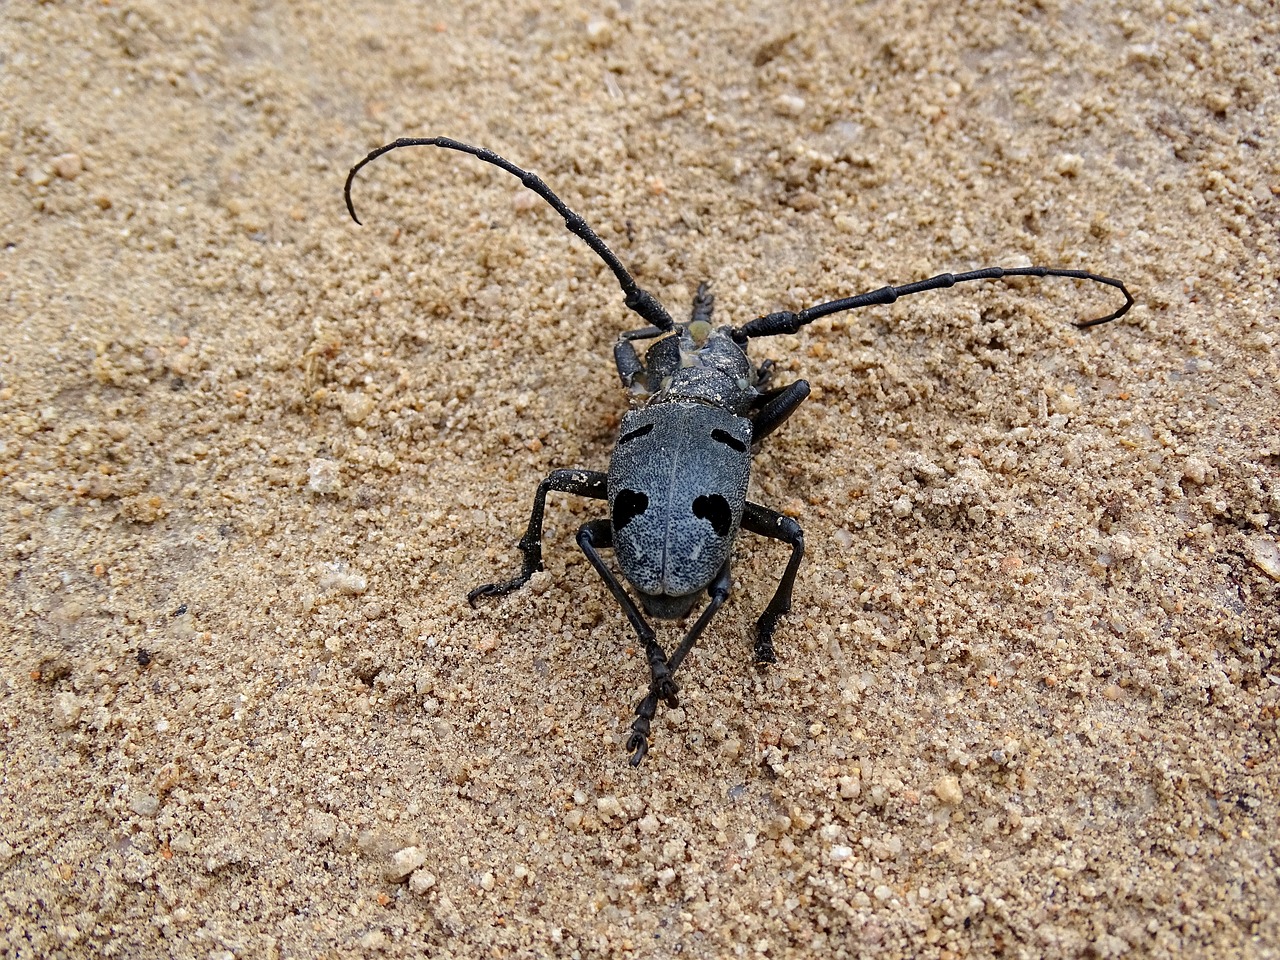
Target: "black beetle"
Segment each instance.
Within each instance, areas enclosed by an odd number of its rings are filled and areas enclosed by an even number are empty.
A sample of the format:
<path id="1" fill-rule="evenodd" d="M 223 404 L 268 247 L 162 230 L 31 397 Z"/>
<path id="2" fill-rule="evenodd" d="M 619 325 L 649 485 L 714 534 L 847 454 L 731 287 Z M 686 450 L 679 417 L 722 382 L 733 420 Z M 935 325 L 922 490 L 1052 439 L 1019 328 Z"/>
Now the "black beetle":
<path id="1" fill-rule="evenodd" d="M 516 578 L 472 589 L 467 600 L 506 594 L 525 584 L 542 567 L 541 544 L 546 495 L 552 490 L 608 501 L 611 518 L 587 521 L 578 531 L 577 542 L 621 607 L 644 646 L 651 673 L 650 689 L 638 706 L 627 745 L 634 766 L 647 754 L 650 728 L 659 699 L 674 707 L 678 690 L 672 676 L 730 592 L 730 550 L 740 529 L 785 542 L 793 551 L 775 593 L 756 624 L 754 649 L 757 662 L 775 662 L 772 636 L 780 618 L 787 613 L 804 547 L 802 528 L 793 519 L 746 499 L 752 448 L 784 423 L 811 391 L 806 381 L 771 387 L 772 362 L 752 363 L 745 350 L 751 338 L 793 333 L 818 318 L 964 282 L 1015 277 L 1059 277 L 1096 282 L 1119 289 L 1126 302 L 1110 315 L 1074 324 L 1085 329 L 1122 317 L 1135 302 L 1121 281 L 1082 271 L 1039 267 L 989 268 L 938 276 L 902 286 L 890 286 L 796 311 L 773 312 L 739 327 L 711 325 L 713 301 L 705 283 L 699 287 L 688 323 L 676 323 L 655 297 L 641 288 L 601 238 L 538 177 L 488 150 L 442 137 L 400 138 L 373 151 L 350 170 L 343 192 L 349 214 L 358 224 L 350 189 L 359 169 L 389 151 L 408 146 L 432 146 L 468 153 L 513 175 L 562 215 L 567 229 L 584 241 L 610 268 L 623 290 L 626 306 L 647 322 L 645 327 L 623 333 L 613 348 L 618 374 L 633 398 L 633 409 L 624 416 L 608 472 L 557 469 L 539 484 L 527 530 L 518 543 L 524 562 Z M 705 589 L 710 601 L 673 654 L 668 658 L 634 601 L 598 553 L 609 547 L 647 614 L 660 619 L 684 618 Z M 633 343 L 656 339 L 641 361 Z"/>

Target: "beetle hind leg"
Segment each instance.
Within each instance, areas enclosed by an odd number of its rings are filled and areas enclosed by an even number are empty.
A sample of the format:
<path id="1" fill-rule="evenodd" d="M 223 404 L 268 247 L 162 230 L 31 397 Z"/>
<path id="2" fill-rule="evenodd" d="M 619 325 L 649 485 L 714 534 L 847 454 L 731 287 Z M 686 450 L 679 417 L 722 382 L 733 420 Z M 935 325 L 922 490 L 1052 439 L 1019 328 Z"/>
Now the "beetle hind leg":
<path id="1" fill-rule="evenodd" d="M 728 597 L 730 588 L 730 568 L 727 560 L 707 589 L 710 601 L 672 656 L 657 665 L 650 654 L 651 683 L 649 692 L 636 708 L 636 715 L 626 747 L 627 751 L 632 753 L 631 765 L 637 767 L 647 753 L 650 730 L 659 699 L 665 699 L 669 707 L 679 706 L 676 697 L 678 690 L 672 677 L 716 613 Z M 655 642 L 653 648 L 660 650 Z"/>
<path id="2" fill-rule="evenodd" d="M 636 708 L 636 718 L 633 722 L 625 750 L 631 754 L 630 765 L 634 767 L 640 764 L 648 752 L 651 723 L 656 713 L 658 696 L 652 689 Z"/>
<path id="3" fill-rule="evenodd" d="M 597 550 L 613 547 L 611 521 L 601 519 L 589 521 L 579 528 L 577 539 L 579 545 L 620 606 L 638 637 L 644 645 L 651 675 L 650 690 L 637 708 L 631 735 L 627 742 L 627 750 L 633 753 L 631 765 L 638 765 L 648 751 L 648 737 L 659 699 L 663 699 L 673 706 L 677 703 L 676 697 L 678 693 L 666 655 L 657 641 L 656 635 L 617 578 L 605 564 Z"/>
<path id="4" fill-rule="evenodd" d="M 648 740 L 659 700 L 664 700 L 672 708 L 678 706 L 678 688 L 674 681 L 674 674 L 730 593 L 730 568 L 727 560 L 707 588 L 710 601 L 672 656 L 668 658 L 657 640 L 656 635 L 613 572 L 606 565 L 597 550 L 613 547 L 611 521 L 601 519 L 589 521 L 579 528 L 577 539 L 579 546 L 620 605 L 645 649 L 650 672 L 650 686 L 646 695 L 638 705 L 626 748 L 632 755 L 631 764 L 636 767 L 648 752 Z"/>

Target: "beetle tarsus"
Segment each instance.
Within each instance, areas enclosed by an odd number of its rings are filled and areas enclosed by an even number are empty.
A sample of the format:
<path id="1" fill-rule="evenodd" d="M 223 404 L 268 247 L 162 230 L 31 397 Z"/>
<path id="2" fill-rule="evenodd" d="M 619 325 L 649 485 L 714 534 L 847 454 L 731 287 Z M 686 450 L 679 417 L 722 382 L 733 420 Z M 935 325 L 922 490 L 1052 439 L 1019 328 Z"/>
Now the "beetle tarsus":
<path id="1" fill-rule="evenodd" d="M 773 646 L 771 637 L 772 631 L 772 626 L 769 631 L 769 636 L 761 635 L 757 637 L 754 647 L 754 656 L 756 664 L 775 664 L 777 660 Z"/>
<path id="2" fill-rule="evenodd" d="M 485 584 L 470 591 L 467 595 L 468 604 L 474 608 L 478 600 L 483 597 L 501 597 L 520 588 L 527 583 L 531 575 L 521 575 L 509 581 Z"/>
<path id="3" fill-rule="evenodd" d="M 637 720 L 633 727 L 633 731 L 626 744 L 626 750 L 632 754 L 629 762 L 631 766 L 638 767 L 648 753 L 648 721 L 644 721 L 644 731 L 641 731 L 640 726 L 641 721 Z"/>
<path id="4" fill-rule="evenodd" d="M 674 706 L 678 690 L 672 677 L 672 673 L 665 653 L 655 639 L 647 639 L 646 644 L 646 655 L 650 669 L 651 677 L 651 690 L 657 693 L 660 698 Z"/>
<path id="5" fill-rule="evenodd" d="M 525 585 L 533 575 L 543 569 L 541 544 L 543 531 L 546 497 L 552 490 L 598 499 L 606 499 L 606 474 L 598 471 L 561 469 L 554 471 L 539 484 L 536 492 L 528 526 L 517 546 L 523 556 L 522 572 L 511 580 L 482 585 L 467 593 L 468 604 L 474 607 L 478 599 L 485 597 L 503 596 Z"/>
<path id="6" fill-rule="evenodd" d="M 658 700 L 663 696 L 658 687 L 656 680 L 650 687 L 649 691 L 636 708 L 636 717 L 632 724 L 631 733 L 626 745 L 626 750 L 633 754 L 629 763 L 633 766 L 638 766 L 647 754 L 649 746 L 649 739 L 652 721 L 656 713 Z"/>

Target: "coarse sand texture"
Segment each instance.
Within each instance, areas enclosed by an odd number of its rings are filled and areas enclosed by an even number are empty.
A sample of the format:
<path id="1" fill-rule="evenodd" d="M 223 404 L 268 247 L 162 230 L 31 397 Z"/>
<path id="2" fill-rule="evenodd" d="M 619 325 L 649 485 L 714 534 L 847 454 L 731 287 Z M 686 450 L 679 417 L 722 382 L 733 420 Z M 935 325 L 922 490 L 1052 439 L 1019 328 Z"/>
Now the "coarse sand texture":
<path id="1" fill-rule="evenodd" d="M 1274 2 L 847 2 L 307 2 L 113 0 L 0 6 L 0 631 L 0 958 L 600 957 L 1215 958 L 1280 956 L 1280 66 L 1280 20 Z M 753 664 L 753 628 L 789 561 L 788 545 L 742 533 L 733 554 L 731 595 L 679 668 L 679 707 L 658 709 L 648 756 L 634 769 L 625 746 L 650 676 L 643 646 L 574 539 L 607 505 L 553 492 L 547 503 L 542 570 L 521 590 L 469 606 L 468 591 L 514 574 L 537 483 L 558 467 L 604 471 L 628 402 L 611 357 L 618 334 L 639 326 L 608 267 L 518 180 L 472 157 L 431 149 L 399 151 L 360 172 L 358 227 L 343 208 L 343 177 L 370 150 L 399 136 L 446 136 L 488 148 L 540 175 L 679 320 L 705 280 L 730 325 L 948 271 L 1044 265 L 1122 278 L 1137 302 L 1119 321 L 1082 331 L 1071 323 L 1116 309 L 1117 290 L 1064 278 L 969 283 L 823 319 L 751 345 L 781 384 L 807 379 L 813 392 L 755 456 L 747 496 L 804 526 L 805 556 L 767 668 Z M 668 651 L 693 623 L 654 621 Z"/>

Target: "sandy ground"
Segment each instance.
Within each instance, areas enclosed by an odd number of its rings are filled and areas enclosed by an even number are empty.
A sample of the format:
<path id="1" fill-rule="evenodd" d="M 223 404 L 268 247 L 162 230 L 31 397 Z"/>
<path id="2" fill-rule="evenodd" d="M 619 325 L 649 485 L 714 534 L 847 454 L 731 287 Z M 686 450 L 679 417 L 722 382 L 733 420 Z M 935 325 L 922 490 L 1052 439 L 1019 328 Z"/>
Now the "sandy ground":
<path id="1" fill-rule="evenodd" d="M 0 412 L 3 795 L 0 799 L 0 957 L 637 956 L 1276 956 L 1280 948 L 1280 660 L 1280 401 L 1277 369 L 1280 15 L 1269 2 L 922 4 L 610 3 L 201 3 L 95 2 L 3 7 Z M 826 320 L 752 348 L 815 393 L 757 457 L 751 496 L 801 521 L 809 547 L 774 669 L 751 664 L 751 630 L 786 561 L 786 547 L 742 536 L 732 598 L 681 671 L 681 708 L 659 710 L 650 759 L 633 771 L 622 746 L 647 673 L 636 639 L 572 539 L 600 504 L 552 497 L 543 572 L 522 592 L 469 609 L 466 591 L 511 573 L 536 482 L 556 466 L 604 467 L 626 399 L 610 363 L 614 337 L 637 324 L 604 266 L 513 178 L 464 156 L 424 148 L 383 158 L 356 185 L 363 229 L 346 219 L 340 187 L 352 162 L 400 134 L 447 135 L 490 147 L 544 176 L 678 316 L 702 279 L 711 281 L 726 322 L 982 264 L 1079 266 L 1125 279 L 1139 303 L 1122 322 L 1079 332 L 1069 322 L 1113 309 L 1115 292 L 1067 281 L 974 284 Z"/>

